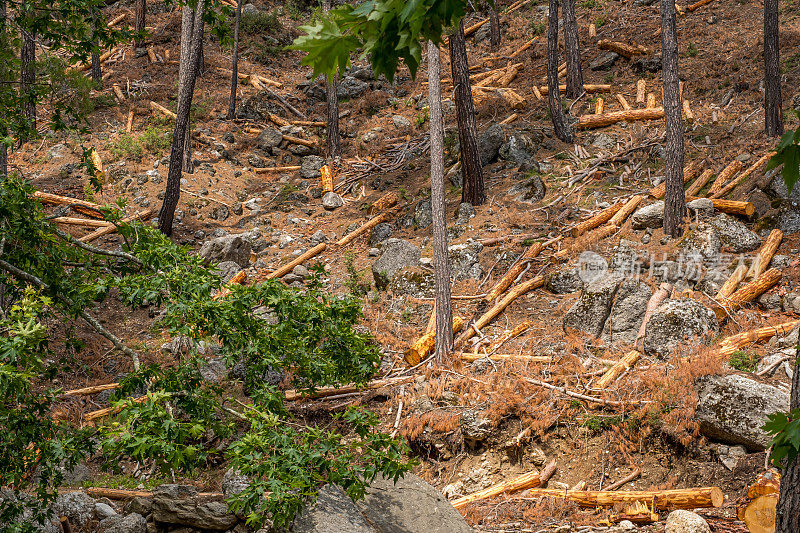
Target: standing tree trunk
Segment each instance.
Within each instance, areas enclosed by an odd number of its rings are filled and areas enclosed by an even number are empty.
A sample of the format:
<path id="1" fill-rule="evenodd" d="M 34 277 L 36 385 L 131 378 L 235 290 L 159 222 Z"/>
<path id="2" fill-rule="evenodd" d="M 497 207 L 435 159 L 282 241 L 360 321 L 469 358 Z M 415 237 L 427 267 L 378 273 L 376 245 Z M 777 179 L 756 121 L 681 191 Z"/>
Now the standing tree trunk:
<path id="1" fill-rule="evenodd" d="M 501 31 L 498 13 L 495 8 L 490 6 L 489 9 L 490 38 L 490 46 L 492 50 L 498 50 L 501 40 Z"/>
<path id="2" fill-rule="evenodd" d="M 444 158 L 444 131 L 441 101 L 441 59 L 438 45 L 429 41 L 427 53 L 428 59 L 429 104 L 430 116 L 431 196 L 434 259 L 436 323 L 436 360 L 439 364 L 453 348 L 453 336 L 449 257 L 448 252 L 445 205 Z"/>
<path id="3" fill-rule="evenodd" d="M 558 79 L 558 16 L 559 0 L 549 0 L 547 51 L 547 66 L 548 100 L 555 135 L 564 142 L 571 143 L 573 139 L 571 130 L 567 122 L 561 102 Z"/>
<path id="4" fill-rule="evenodd" d="M 341 137 L 339 129 L 339 104 L 337 91 L 338 79 L 338 70 L 331 80 L 327 80 L 326 87 L 327 113 L 327 135 L 328 155 L 330 159 L 338 162 L 341 158 Z M 331 0 L 324 0 L 324 9 L 327 13 L 331 8 Z"/>
<path id="5" fill-rule="evenodd" d="M 143 34 L 145 30 L 146 20 L 147 0 L 136 0 L 135 7 L 135 16 L 134 29 L 137 34 L 134 44 L 135 49 L 144 47 L 144 43 Z"/>
<path id="6" fill-rule="evenodd" d="M 183 9 L 182 20 L 180 57 L 178 86 L 180 92 L 191 70 L 193 76 L 192 85 L 193 87 L 197 76 L 201 73 L 204 24 L 203 26 L 202 15 L 198 17 L 198 8 L 193 9 Z M 191 142 L 191 125 L 189 121 L 187 127 L 181 159 L 182 163 L 182 172 L 193 173 Z M 198 40 L 194 40 L 195 34 L 200 36 Z"/>
<path id="7" fill-rule="evenodd" d="M 182 174 L 182 165 L 186 139 L 188 135 L 191 104 L 197 76 L 199 54 L 203 28 L 201 23 L 205 6 L 205 0 L 198 0 L 197 5 L 194 9 L 184 8 L 181 39 L 181 59 L 179 88 L 177 113 L 172 142 L 169 169 L 164 199 L 159 214 L 159 229 L 168 236 L 172 234 L 172 226 L 174 215 L 180 196 L 180 182 Z"/>
<path id="8" fill-rule="evenodd" d="M 797 533 L 800 529 L 800 458 L 795 458 L 792 464 L 788 464 L 782 473 L 781 478 L 779 497 L 776 510 L 775 533 Z M 800 348 L 796 353 L 796 362 L 793 375 L 790 402 L 790 410 L 800 409 Z"/>
<path id="9" fill-rule="evenodd" d="M 24 107 L 25 118 L 27 119 L 29 128 L 35 131 L 37 119 L 36 100 L 33 94 L 35 90 L 36 73 L 35 58 L 35 38 L 33 34 L 28 31 L 23 29 L 22 34 L 23 41 L 21 49 L 21 78 L 20 91 L 25 100 Z M 23 1 L 23 10 L 26 9 Z"/>
<path id="10" fill-rule="evenodd" d="M 241 15 L 242 5 L 244 0 L 238 0 L 235 14 L 234 37 L 233 49 L 231 63 L 232 76 L 231 77 L 231 90 L 227 117 L 230 121 L 235 118 L 237 89 L 238 85 L 238 59 L 239 51 L 240 29 Z"/>
<path id="11" fill-rule="evenodd" d="M 784 130 L 781 112 L 782 103 L 781 98 L 779 58 L 779 17 L 778 0 L 764 0 L 764 79 L 765 133 L 769 136 L 781 136 Z"/>
<path id="12" fill-rule="evenodd" d="M 96 85 L 96 89 L 102 89 L 102 74 L 99 53 L 98 42 L 95 40 L 91 56 L 91 73 L 93 81 Z M 98 28 L 98 19 L 96 14 L 94 17 L 94 25 L 96 31 Z"/>
<path id="13" fill-rule="evenodd" d="M 686 210 L 683 174 L 684 158 L 683 119 L 681 113 L 678 67 L 678 48 L 676 30 L 676 16 L 674 0 L 661 0 L 663 85 L 663 92 L 666 129 L 665 184 L 665 203 L 663 227 L 665 234 L 676 237 L 682 234 L 682 223 Z"/>
<path id="14" fill-rule="evenodd" d="M 564 37 L 567 67 L 566 76 L 566 83 L 567 87 L 566 94 L 567 98 L 579 98 L 583 92 L 583 83 L 581 67 L 581 55 L 575 11 L 574 6 L 574 0 L 563 0 L 563 15 Z"/>
<path id="15" fill-rule="evenodd" d="M 6 33 L 7 13 L 6 0 L 0 0 L 0 48 L 6 49 L 9 45 Z M 5 179 L 8 174 L 8 146 L 4 143 L 0 142 L 0 179 Z M 6 65 L 0 65 L 0 92 L 11 92 L 10 84 L 2 83 L 12 81 L 10 74 Z M 0 130 L 0 136 L 4 138 L 7 134 L 7 129 L 3 126 Z"/>
<path id="16" fill-rule="evenodd" d="M 449 41 L 451 65 L 451 72 L 454 85 L 454 93 L 459 136 L 461 164 L 463 177 L 462 202 L 469 203 L 474 206 L 483 204 L 486 199 L 480 158 L 477 145 L 475 113 L 469 78 L 469 70 L 464 31 L 464 24 L 462 19 L 457 29 L 450 37 Z"/>

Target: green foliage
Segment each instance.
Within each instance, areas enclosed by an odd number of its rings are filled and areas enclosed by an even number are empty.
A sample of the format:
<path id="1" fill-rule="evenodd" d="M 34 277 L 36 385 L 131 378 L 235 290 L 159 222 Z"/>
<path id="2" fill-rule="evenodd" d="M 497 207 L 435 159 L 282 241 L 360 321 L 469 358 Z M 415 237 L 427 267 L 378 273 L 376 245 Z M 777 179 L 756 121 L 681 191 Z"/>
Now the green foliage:
<path id="1" fill-rule="evenodd" d="M 581 6 L 585 9 L 592 9 L 600 6 L 601 4 L 599 0 L 584 0 L 581 2 Z"/>
<path id="2" fill-rule="evenodd" d="M 543 22 L 537 21 L 531 21 L 531 28 L 533 36 L 539 36 L 544 35 L 547 29 L 547 24 Z"/>
<path id="3" fill-rule="evenodd" d="M 357 270 L 354 263 L 355 255 L 351 252 L 347 252 L 345 255 L 345 266 L 348 276 L 345 282 L 345 286 L 349 289 L 351 295 L 355 297 L 361 297 L 367 294 L 370 288 L 370 284 L 365 281 L 363 273 Z"/>
<path id="4" fill-rule="evenodd" d="M 254 13 L 242 13 L 240 24 L 241 31 L 246 35 L 264 35 L 279 32 L 283 27 L 276 13 L 273 11 L 265 12 L 261 11 Z"/>
<path id="5" fill-rule="evenodd" d="M 172 139 L 172 131 L 168 128 L 156 125 L 147 127 L 143 133 L 136 135 L 126 133 L 119 136 L 110 146 L 111 152 L 115 157 L 137 159 L 141 158 L 146 153 L 150 153 L 156 155 L 160 155 L 170 148 Z"/>
<path id="6" fill-rule="evenodd" d="M 687 47 L 686 56 L 689 57 L 695 57 L 698 55 L 699 51 L 698 47 L 694 44 L 695 43 L 689 42 Z"/>
<path id="7" fill-rule="evenodd" d="M 800 178 L 800 136 L 800 126 L 795 130 L 790 130 L 784 133 L 776 149 L 776 153 L 770 160 L 767 166 L 767 172 L 783 164 L 782 177 L 790 194 L 794 186 Z M 800 120 L 800 111 L 795 110 L 794 113 Z"/>
<path id="8" fill-rule="evenodd" d="M 762 428 L 765 431 L 773 436 L 771 443 L 772 451 L 770 457 L 770 462 L 778 468 L 784 468 L 792 464 L 800 454 L 800 409 L 794 409 L 787 413 L 776 413 L 769 416 L 768 421 Z M 797 366 L 795 371 L 798 371 Z"/>
<path id="9" fill-rule="evenodd" d="M 741 350 L 737 350 L 729 356 L 729 362 L 730 366 L 741 371 L 752 372 L 756 369 L 759 359 L 759 357 L 755 354 L 750 354 Z"/>

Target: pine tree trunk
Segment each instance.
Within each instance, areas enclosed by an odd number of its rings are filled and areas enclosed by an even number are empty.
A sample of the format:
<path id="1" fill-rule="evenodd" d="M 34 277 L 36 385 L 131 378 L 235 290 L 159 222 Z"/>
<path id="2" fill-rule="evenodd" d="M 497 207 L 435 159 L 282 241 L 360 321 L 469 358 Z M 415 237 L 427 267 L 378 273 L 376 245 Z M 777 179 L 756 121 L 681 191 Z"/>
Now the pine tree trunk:
<path id="1" fill-rule="evenodd" d="M 102 73 L 99 54 L 97 40 L 94 43 L 94 48 L 91 55 L 91 72 L 92 78 L 98 90 L 102 88 Z M 95 15 L 94 22 L 95 28 L 97 28 L 98 21 Z"/>
<path id="2" fill-rule="evenodd" d="M 234 40 L 231 64 L 232 75 L 231 78 L 231 90 L 227 118 L 232 121 L 235 117 L 237 91 L 238 85 L 238 59 L 239 51 L 240 31 L 241 13 L 243 0 L 238 0 L 235 16 L 234 31 Z"/>
<path id="3" fill-rule="evenodd" d="M 492 50 L 496 50 L 499 48 L 501 40 L 501 31 L 498 13 L 494 7 L 490 7 L 489 10 L 490 38 L 490 46 Z"/>
<path id="4" fill-rule="evenodd" d="M 164 199 L 159 214 L 159 229 L 168 236 L 172 234 L 172 226 L 174 215 L 180 196 L 180 182 L 182 174 L 182 165 L 186 139 L 188 135 L 191 104 L 198 72 L 200 47 L 202 40 L 202 26 L 201 22 L 205 6 L 205 0 L 199 0 L 194 10 L 185 7 L 182 25 L 181 63 L 177 113 L 172 142 L 169 169 Z"/>
<path id="5" fill-rule="evenodd" d="M 36 79 L 35 52 L 35 40 L 34 35 L 27 31 L 23 30 L 22 35 L 23 41 L 21 49 L 21 80 L 20 89 L 21 93 L 26 99 L 24 106 L 24 113 L 29 125 L 32 130 L 36 129 L 37 116 L 35 98 L 28 93 L 33 92 Z"/>
<path id="6" fill-rule="evenodd" d="M 7 20 L 7 13 L 6 0 L 0 0 L 0 47 L 7 47 L 8 43 L 5 32 Z M 5 179 L 8 174 L 8 153 L 6 144 L 0 142 L 0 179 Z M 0 82 L 7 81 L 11 81 L 6 65 L 0 65 Z M 0 130 L 0 136 L 6 136 L 8 131 L 4 128 Z M 9 87 L 0 87 L 0 91 L 9 90 Z M 0 303 L 2 303 L 2 298 L 0 298 Z M 0 296 L 2 296 L 1 291 Z"/>
<path id="7" fill-rule="evenodd" d="M 456 31 L 450 37 L 449 41 L 452 77 L 455 89 L 454 94 L 459 135 L 461 166 L 463 175 L 462 202 L 469 203 L 474 206 L 483 204 L 486 199 L 480 158 L 477 145 L 475 112 L 472 97 L 467 54 L 464 33 L 464 24 L 462 19 Z"/>
<path id="8" fill-rule="evenodd" d="M 665 233 L 674 237 L 681 235 L 683 218 L 686 212 L 683 174 L 684 158 L 683 119 L 681 113 L 678 67 L 678 50 L 676 30 L 676 16 L 674 0 L 661 0 L 663 85 L 664 107 L 666 126 L 665 189 L 665 204 L 663 228 Z"/>
<path id="9" fill-rule="evenodd" d="M 563 0 L 563 26 L 567 68 L 566 75 L 566 83 L 567 87 L 566 94 L 568 98 L 579 98 L 583 92 L 583 81 L 581 67 L 581 55 L 575 11 L 574 6 L 574 0 Z"/>
<path id="10" fill-rule="evenodd" d="M 341 137 L 339 129 L 339 104 L 337 91 L 338 79 L 338 72 L 326 85 L 327 113 L 327 134 L 328 156 L 331 160 L 338 161 L 341 159 Z M 331 8 L 331 4 L 330 0 L 324 0 L 324 9 L 327 13 Z"/>
<path id="11" fill-rule="evenodd" d="M 547 68 L 548 98 L 549 108 L 554 129 L 554 134 L 561 140 L 568 143 L 572 142 L 573 136 L 565 117 L 561 102 L 558 79 L 558 16 L 559 0 L 549 0 L 547 51 Z"/>
<path id="12" fill-rule="evenodd" d="M 795 458 L 793 464 L 789 465 L 782 471 L 779 497 L 776 512 L 775 533 L 797 533 L 800 529 L 800 458 Z M 795 353 L 797 358 L 794 370 L 790 400 L 790 409 L 800 409 L 800 349 Z"/>
<path id="13" fill-rule="evenodd" d="M 196 78 L 201 72 L 200 67 L 202 63 L 202 46 L 203 28 L 202 17 L 197 17 L 197 8 L 193 9 L 184 9 L 182 13 L 181 45 L 180 50 L 179 80 L 178 81 L 179 93 L 184 85 L 190 70 L 194 72 L 195 79 L 191 82 L 194 86 Z M 181 158 L 182 164 L 182 172 L 193 174 L 191 142 L 191 123 L 188 122 Z M 196 44 L 193 37 L 199 33 L 199 40 Z M 194 62 L 190 67 L 190 55 Z"/>
<path id="14" fill-rule="evenodd" d="M 767 136 L 781 136 L 784 130 L 781 112 L 782 103 L 781 98 L 779 56 L 779 15 L 778 0 L 764 0 L 764 80 L 765 132 Z"/>
<path id="15" fill-rule="evenodd" d="M 430 115 L 431 193 L 431 200 L 433 235 L 436 317 L 436 361 L 440 364 L 453 349 L 452 307 L 451 302 L 450 269 L 448 251 L 445 206 L 444 157 L 444 131 L 441 101 L 441 59 L 438 45 L 428 41 L 428 71 L 429 91 L 428 95 Z"/>
<path id="16" fill-rule="evenodd" d="M 145 31 L 146 20 L 147 0 L 136 0 L 135 9 L 135 16 L 134 29 L 139 35 Z M 134 45 L 135 48 L 140 48 L 144 47 L 144 41 L 142 37 L 137 36 Z"/>

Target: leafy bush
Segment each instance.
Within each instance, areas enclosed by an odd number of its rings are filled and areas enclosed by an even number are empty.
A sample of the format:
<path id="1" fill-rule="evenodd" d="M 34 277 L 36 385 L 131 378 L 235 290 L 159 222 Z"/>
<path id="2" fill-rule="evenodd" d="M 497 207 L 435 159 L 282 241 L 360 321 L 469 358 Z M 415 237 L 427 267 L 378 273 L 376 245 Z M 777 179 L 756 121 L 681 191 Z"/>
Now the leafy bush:
<path id="1" fill-rule="evenodd" d="M 136 159 L 140 158 L 146 153 L 150 153 L 158 156 L 171 147 L 172 137 L 172 132 L 170 129 L 157 125 L 147 127 L 143 133 L 136 135 L 126 133 L 121 135 L 110 147 L 112 153 L 117 157 Z"/>
<path id="2" fill-rule="evenodd" d="M 784 468 L 794 462 L 800 454 L 800 409 L 795 409 L 787 413 L 776 413 L 769 416 L 768 421 L 763 427 L 764 431 L 772 435 L 770 461 L 776 468 Z"/>
<path id="3" fill-rule="evenodd" d="M 750 354 L 741 350 L 737 350 L 729 356 L 729 362 L 730 366 L 738 370 L 748 372 L 753 372 L 756 368 L 760 358 L 755 354 Z"/>
<path id="4" fill-rule="evenodd" d="M 275 33 L 281 30 L 283 26 L 275 12 L 271 11 L 267 12 L 260 11 L 253 13 L 242 13 L 240 24 L 240 30 L 246 35 L 261 35 Z"/>

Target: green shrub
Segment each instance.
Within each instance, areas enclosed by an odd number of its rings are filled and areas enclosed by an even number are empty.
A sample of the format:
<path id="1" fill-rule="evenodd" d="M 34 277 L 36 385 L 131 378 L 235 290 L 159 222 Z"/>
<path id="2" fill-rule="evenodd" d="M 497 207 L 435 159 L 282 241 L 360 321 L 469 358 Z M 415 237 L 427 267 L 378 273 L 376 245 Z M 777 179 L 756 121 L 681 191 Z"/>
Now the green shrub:
<path id="1" fill-rule="evenodd" d="M 240 30 L 246 35 L 260 35 L 276 33 L 283 28 L 282 24 L 274 10 L 268 12 L 242 13 L 240 24 Z"/>
<path id="2" fill-rule="evenodd" d="M 729 362 L 730 366 L 738 370 L 748 372 L 753 372 L 756 368 L 760 358 L 754 354 L 750 354 L 740 350 L 738 350 L 729 356 Z"/>

